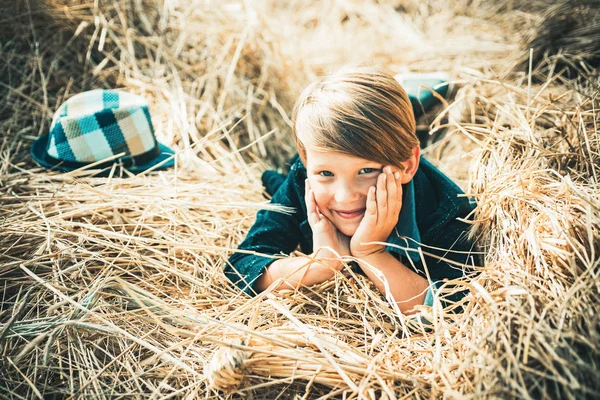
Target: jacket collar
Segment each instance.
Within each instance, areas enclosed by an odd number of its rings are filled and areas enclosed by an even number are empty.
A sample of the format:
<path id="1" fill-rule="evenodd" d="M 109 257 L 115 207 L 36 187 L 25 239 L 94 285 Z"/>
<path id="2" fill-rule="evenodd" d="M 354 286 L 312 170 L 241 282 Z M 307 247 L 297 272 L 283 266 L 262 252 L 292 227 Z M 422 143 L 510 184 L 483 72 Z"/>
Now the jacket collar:
<path id="1" fill-rule="evenodd" d="M 423 233 L 419 228 L 419 220 L 422 225 L 425 218 L 436 221 L 430 226 L 422 227 L 429 232 L 435 232 L 460 215 L 467 215 L 473 207 L 469 200 L 458 198 L 463 192 L 454 182 L 423 157 L 421 157 L 419 167 L 413 179 L 403 186 L 403 202 L 398 222 L 388 239 L 389 246 L 385 250 L 392 251 L 405 255 L 414 262 L 421 263 L 420 245 Z M 417 203 L 417 193 L 419 193 L 419 198 Z"/>
<path id="2" fill-rule="evenodd" d="M 417 224 L 415 195 L 414 180 L 410 180 L 407 184 L 403 185 L 403 199 L 401 211 L 399 215 L 398 222 L 388 239 L 388 244 L 386 250 L 398 253 L 403 251 L 413 262 L 421 262 L 420 251 L 421 235 Z"/>

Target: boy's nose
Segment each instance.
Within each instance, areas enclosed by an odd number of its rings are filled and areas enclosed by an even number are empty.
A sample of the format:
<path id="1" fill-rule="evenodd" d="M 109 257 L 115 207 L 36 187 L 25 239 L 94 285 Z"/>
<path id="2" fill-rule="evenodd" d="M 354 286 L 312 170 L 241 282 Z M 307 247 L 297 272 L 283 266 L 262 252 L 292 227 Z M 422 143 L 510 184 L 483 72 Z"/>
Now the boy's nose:
<path id="1" fill-rule="evenodd" d="M 345 184 L 340 184 L 336 189 L 335 196 L 334 196 L 336 203 L 341 204 L 347 204 L 357 199 L 361 196 L 358 191 L 350 186 Z"/>

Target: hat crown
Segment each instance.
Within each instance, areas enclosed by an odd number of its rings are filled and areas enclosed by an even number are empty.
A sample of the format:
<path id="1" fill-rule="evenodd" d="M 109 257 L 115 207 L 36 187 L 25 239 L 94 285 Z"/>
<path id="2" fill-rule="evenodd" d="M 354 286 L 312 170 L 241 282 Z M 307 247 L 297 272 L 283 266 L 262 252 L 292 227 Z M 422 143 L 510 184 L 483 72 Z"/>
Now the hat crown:
<path id="1" fill-rule="evenodd" d="M 47 151 L 48 155 L 58 160 L 63 161 L 82 163 L 89 163 L 103 160 L 123 152 L 127 156 L 137 156 L 157 149 L 157 143 L 148 108 L 148 103 L 144 98 L 130 93 L 113 90 L 98 89 L 78 94 L 67 100 L 55 113 L 50 130 Z"/>

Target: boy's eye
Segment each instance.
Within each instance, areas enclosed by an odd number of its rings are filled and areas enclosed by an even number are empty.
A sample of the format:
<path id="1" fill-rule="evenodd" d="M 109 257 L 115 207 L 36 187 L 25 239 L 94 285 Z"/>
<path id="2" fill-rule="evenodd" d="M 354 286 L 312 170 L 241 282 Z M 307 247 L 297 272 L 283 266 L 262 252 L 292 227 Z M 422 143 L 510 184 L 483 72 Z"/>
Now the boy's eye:
<path id="1" fill-rule="evenodd" d="M 329 171 L 320 171 L 318 174 L 322 176 L 329 177 L 333 176 L 333 173 Z"/>
<path id="2" fill-rule="evenodd" d="M 373 172 L 380 171 L 379 169 L 375 168 L 362 168 L 359 172 L 359 174 L 368 174 Z"/>

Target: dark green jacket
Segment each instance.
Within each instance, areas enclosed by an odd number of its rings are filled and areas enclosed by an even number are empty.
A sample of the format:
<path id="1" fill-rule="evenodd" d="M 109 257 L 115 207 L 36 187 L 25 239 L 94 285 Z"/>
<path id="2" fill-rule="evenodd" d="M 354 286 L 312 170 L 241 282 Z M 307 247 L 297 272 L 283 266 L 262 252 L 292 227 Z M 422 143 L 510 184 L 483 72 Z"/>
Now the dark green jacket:
<path id="1" fill-rule="evenodd" d="M 422 156 L 418 170 L 411 182 L 403 186 L 403 204 L 396 227 L 389 237 L 387 250 L 401 260 L 404 264 L 426 278 L 426 267 L 433 282 L 460 277 L 469 271 L 469 265 L 477 264 L 478 259 L 474 253 L 474 243 L 466 238 L 469 225 L 456 219 L 466 218 L 475 206 L 466 198 L 460 188 Z M 289 254 L 299 246 L 302 252 L 309 254 L 313 251 L 312 232 L 308 222 L 304 194 L 306 169 L 298 157 L 292 165 L 289 173 L 271 199 L 271 203 L 293 208 L 296 213 L 290 214 L 268 210 L 259 210 L 256 220 L 239 249 L 267 255 Z M 237 252 L 230 257 L 225 269 L 226 276 L 244 292 L 255 295 L 252 284 L 276 258 Z M 453 261 L 461 265 L 446 262 L 439 257 Z"/>

